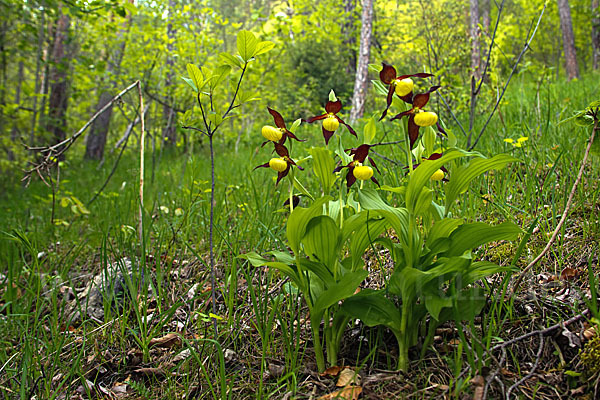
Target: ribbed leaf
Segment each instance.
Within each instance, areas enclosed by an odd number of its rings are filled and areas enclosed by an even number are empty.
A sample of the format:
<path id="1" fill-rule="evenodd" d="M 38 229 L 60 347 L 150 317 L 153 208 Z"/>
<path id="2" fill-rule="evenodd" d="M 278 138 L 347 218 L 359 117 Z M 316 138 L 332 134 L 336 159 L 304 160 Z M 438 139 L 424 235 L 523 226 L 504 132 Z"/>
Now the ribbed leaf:
<path id="1" fill-rule="evenodd" d="M 367 210 L 373 210 L 378 211 L 380 215 L 384 216 L 391 226 L 401 238 L 405 241 L 408 235 L 407 235 L 409 223 L 408 222 L 408 213 L 406 209 L 392 207 L 388 205 L 381 199 L 376 191 L 371 189 L 359 190 L 359 201 L 362 207 Z"/>
<path id="2" fill-rule="evenodd" d="M 196 88 L 196 91 L 199 91 L 201 87 L 202 87 L 204 82 L 204 78 L 202 73 L 201 71 L 196 65 L 187 63 L 186 68 L 189 76 L 192 80 Z"/>
<path id="3" fill-rule="evenodd" d="M 406 192 L 406 206 L 409 211 L 413 212 L 417 208 L 417 204 L 423 187 L 429 182 L 431 175 L 442 166 L 447 163 L 458 158 L 474 155 L 480 155 L 476 152 L 468 152 L 458 149 L 448 150 L 448 152 L 437 160 L 425 160 L 411 173 Z"/>
<path id="4" fill-rule="evenodd" d="M 505 222 L 499 225 L 494 226 L 479 222 L 476 223 L 464 224 L 458 227 L 450 236 L 451 242 L 450 249 L 443 256 L 450 257 L 459 256 L 468 250 L 472 250 L 486 243 L 501 240 L 515 240 L 519 234 L 523 232 L 521 228 L 510 222 Z"/>
<path id="5" fill-rule="evenodd" d="M 243 68 L 243 64 L 239 58 L 225 52 L 223 52 L 219 54 L 219 56 L 222 62 L 234 68 Z"/>
<path id="6" fill-rule="evenodd" d="M 269 41 L 260 41 L 256 46 L 253 56 L 255 56 L 266 53 L 267 52 L 274 48 L 275 44 L 273 42 Z"/>
<path id="7" fill-rule="evenodd" d="M 337 257 L 341 249 L 342 241 L 341 231 L 333 219 L 325 215 L 321 215 L 312 218 L 308 223 L 306 227 L 306 231 L 301 241 L 304 246 L 305 251 L 308 256 L 323 263 L 328 267 L 330 271 L 334 270 Z"/>
<path id="8" fill-rule="evenodd" d="M 313 311 L 321 311 L 354 294 L 354 293 L 362 281 L 368 276 L 368 272 L 364 270 L 358 270 L 360 271 L 350 272 L 345 274 L 342 279 L 322 293 L 316 301 L 313 307 Z"/>
<path id="9" fill-rule="evenodd" d="M 506 154 L 499 154 L 489 159 L 485 158 L 477 158 L 471 161 L 466 166 L 462 166 L 455 171 L 453 171 L 450 181 L 446 186 L 446 214 L 448 214 L 449 210 L 460 193 L 464 192 L 474 178 L 490 170 L 503 168 L 510 162 L 518 161 L 518 159 Z"/>
<path id="10" fill-rule="evenodd" d="M 299 251 L 300 242 L 305 233 L 308 222 L 314 217 L 323 214 L 323 204 L 332 198 L 329 196 L 325 196 L 316 200 L 310 208 L 296 207 L 290 215 L 287 222 L 287 228 L 286 232 L 289 245 L 293 252 L 297 255 Z"/>
<path id="11" fill-rule="evenodd" d="M 239 54 L 242 58 L 246 62 L 252 58 L 255 53 L 257 46 L 257 40 L 254 34 L 251 32 L 245 30 L 238 32 L 237 39 L 237 47 Z"/>
<path id="12" fill-rule="evenodd" d="M 317 148 L 313 147 L 308 151 L 312 155 L 313 163 L 313 170 L 320 182 L 324 193 L 328 194 L 335 181 L 336 177 L 333 171 L 335 168 L 335 162 L 329 150 L 321 147 Z"/>
<path id="13" fill-rule="evenodd" d="M 381 325 L 386 326 L 395 331 L 399 331 L 401 326 L 401 310 L 395 306 L 395 304 L 385 297 L 382 292 L 366 289 L 346 299 L 342 305 L 341 310 L 352 317 L 359 319 L 366 325 L 371 327 Z"/>

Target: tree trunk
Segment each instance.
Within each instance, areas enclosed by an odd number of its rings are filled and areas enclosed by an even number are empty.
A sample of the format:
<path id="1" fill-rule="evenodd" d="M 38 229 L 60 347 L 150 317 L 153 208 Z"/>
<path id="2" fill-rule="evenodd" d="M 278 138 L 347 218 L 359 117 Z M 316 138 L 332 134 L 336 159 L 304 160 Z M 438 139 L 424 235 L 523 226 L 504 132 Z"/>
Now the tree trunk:
<path id="1" fill-rule="evenodd" d="M 593 65 L 593 69 L 598 69 L 600 62 L 600 0 L 592 0 L 591 9 L 592 7 L 592 39 Z"/>
<path id="2" fill-rule="evenodd" d="M 174 145 L 177 139 L 176 135 L 175 116 L 175 111 L 171 105 L 173 101 L 172 90 L 173 90 L 174 64 L 173 52 L 174 50 L 173 41 L 175 37 L 176 31 L 173 26 L 174 14 L 176 4 L 175 0 L 169 0 L 169 17 L 167 27 L 167 39 L 168 37 L 166 64 L 167 72 L 165 82 L 166 103 L 163 107 L 163 116 L 165 123 L 162 135 L 165 144 Z"/>
<path id="3" fill-rule="evenodd" d="M 366 96 L 368 85 L 368 66 L 370 55 L 373 15 L 373 0 L 362 0 L 362 7 L 361 32 L 359 56 L 354 88 L 352 102 L 352 106 L 350 114 L 350 123 L 354 123 L 363 116 Z"/>
<path id="4" fill-rule="evenodd" d="M 563 48 L 565 59 L 565 67 L 567 76 L 569 80 L 579 77 L 579 71 L 576 54 L 570 9 L 569 2 L 568 0 L 557 0 L 563 41 Z"/>
<path id="5" fill-rule="evenodd" d="M 66 135 L 66 115 L 68 100 L 68 69 L 69 61 L 66 55 L 66 50 L 70 21 L 68 15 L 63 13 L 59 5 L 59 15 L 55 31 L 54 43 L 52 48 L 51 57 L 53 65 L 49 75 L 50 94 L 48 107 L 48 124 L 47 128 L 56 143 L 65 139 Z"/>
<path id="6" fill-rule="evenodd" d="M 341 27 L 341 31 L 345 46 L 348 53 L 348 63 L 346 67 L 346 74 L 350 76 L 354 75 L 356 72 L 356 65 L 357 61 L 356 57 L 356 53 L 354 49 L 356 43 L 354 22 L 355 2 L 357 0 L 344 0 L 344 10 L 345 20 Z"/>
<path id="7" fill-rule="evenodd" d="M 480 41 L 479 18 L 479 13 L 478 0 L 470 0 L 470 23 L 471 55 L 471 68 L 473 76 L 478 82 L 481 78 L 481 64 Z"/>
<path id="8" fill-rule="evenodd" d="M 112 114 L 113 106 L 111 105 L 93 122 L 87 138 L 86 150 L 84 158 L 87 159 L 101 160 L 103 156 L 110 124 Z M 123 26 L 119 31 L 118 36 L 119 41 L 115 52 L 109 57 L 107 65 L 107 73 L 111 78 L 108 86 L 113 88 L 117 85 L 115 77 L 118 75 L 122 58 L 125 50 L 126 43 L 123 37 L 129 28 L 131 20 L 129 20 L 128 27 Z M 112 92 L 103 87 L 96 107 L 96 111 L 102 109 L 113 97 Z"/>
<path id="9" fill-rule="evenodd" d="M 482 0 L 481 7 L 480 12 L 481 10 L 482 28 L 483 28 L 482 32 L 482 36 L 484 39 L 482 45 L 482 62 L 487 61 L 488 53 L 489 42 L 490 32 L 490 26 L 491 22 L 490 17 L 490 0 Z"/>
<path id="10" fill-rule="evenodd" d="M 92 124 L 87 138 L 86 151 L 84 157 L 86 159 L 101 160 L 103 156 L 112 113 L 112 106 L 111 106 L 97 117 Z M 98 111 L 104 107 L 108 103 L 109 103 L 113 96 L 109 91 L 102 91 L 95 110 Z"/>

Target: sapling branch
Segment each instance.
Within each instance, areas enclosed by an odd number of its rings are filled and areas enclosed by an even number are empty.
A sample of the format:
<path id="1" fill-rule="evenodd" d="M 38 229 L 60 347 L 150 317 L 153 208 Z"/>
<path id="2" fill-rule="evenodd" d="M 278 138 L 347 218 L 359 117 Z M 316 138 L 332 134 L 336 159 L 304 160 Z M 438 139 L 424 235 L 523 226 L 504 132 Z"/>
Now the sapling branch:
<path id="1" fill-rule="evenodd" d="M 538 28 L 540 24 L 546 8 L 546 3 L 541 11 L 536 24 L 532 31 L 528 32 L 526 42 L 523 47 L 514 64 L 510 74 L 499 96 L 498 97 L 493 109 L 490 113 L 485 123 L 473 144 L 471 146 L 471 137 L 473 132 L 471 131 L 467 140 L 467 146 L 469 151 L 471 151 L 475 148 L 486 129 L 497 109 L 505 93 L 512 78 L 516 72 L 521 60 L 525 53 L 530 48 L 530 44 L 535 36 Z"/>
<path id="2" fill-rule="evenodd" d="M 582 179 L 584 170 L 590 153 L 591 148 L 594 142 L 596 132 L 597 132 L 600 120 L 598 119 L 597 110 L 593 115 L 595 121 L 587 147 L 576 179 L 573 185 L 566 204 L 563 214 L 552 235 L 545 247 L 536 258 L 529 263 L 520 273 L 516 280 L 512 290 L 513 294 L 518 290 L 520 284 L 524 277 L 546 254 L 551 248 L 568 216 L 573 200 L 577 188 Z"/>

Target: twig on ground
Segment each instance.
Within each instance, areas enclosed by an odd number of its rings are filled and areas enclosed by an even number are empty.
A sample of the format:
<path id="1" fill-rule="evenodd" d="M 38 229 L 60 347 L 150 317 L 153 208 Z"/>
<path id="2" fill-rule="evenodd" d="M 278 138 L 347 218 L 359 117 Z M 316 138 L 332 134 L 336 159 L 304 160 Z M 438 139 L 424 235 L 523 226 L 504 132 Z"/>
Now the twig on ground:
<path id="1" fill-rule="evenodd" d="M 547 244 L 540 254 L 523 269 L 517 278 L 513 286 L 512 291 L 513 295 L 518 289 L 520 284 L 524 277 L 532 268 L 535 265 L 539 262 L 550 249 L 557 237 L 559 232 L 566 220 L 572 205 L 573 199 L 578 186 L 581 181 L 583 174 L 595 136 L 598 126 L 599 121 L 596 120 L 579 170 L 577 177 L 573 185 L 570 193 L 562 216 Z"/>
<path id="2" fill-rule="evenodd" d="M 534 364 L 528 374 L 527 374 L 511 386 L 509 388 L 506 394 L 506 400 L 510 400 L 510 397 L 513 390 L 518 388 L 521 384 L 531 378 L 535 372 L 539 364 L 544 344 L 544 336 L 540 332 L 539 337 L 540 342 L 538 350 L 536 354 L 536 358 Z"/>

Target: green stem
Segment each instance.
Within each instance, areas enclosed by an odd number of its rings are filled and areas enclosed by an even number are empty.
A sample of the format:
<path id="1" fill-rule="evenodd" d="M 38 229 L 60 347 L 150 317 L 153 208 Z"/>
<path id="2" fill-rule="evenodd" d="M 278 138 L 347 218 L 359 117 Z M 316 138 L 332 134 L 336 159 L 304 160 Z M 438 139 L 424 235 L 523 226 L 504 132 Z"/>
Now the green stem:
<path id="1" fill-rule="evenodd" d="M 321 342 L 319 332 L 319 328 L 320 324 L 315 321 L 311 321 L 311 328 L 313 336 L 313 343 L 315 354 L 317 365 L 319 372 L 323 372 L 325 369 L 325 361 Z"/>
<path id="2" fill-rule="evenodd" d="M 293 189 L 294 191 L 293 173 L 292 173 L 289 175 L 290 179 L 290 185 L 289 200 L 290 214 L 292 213 L 294 209 L 293 202 Z"/>

